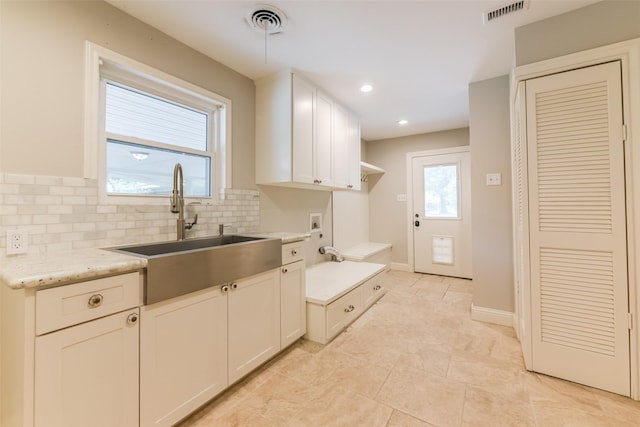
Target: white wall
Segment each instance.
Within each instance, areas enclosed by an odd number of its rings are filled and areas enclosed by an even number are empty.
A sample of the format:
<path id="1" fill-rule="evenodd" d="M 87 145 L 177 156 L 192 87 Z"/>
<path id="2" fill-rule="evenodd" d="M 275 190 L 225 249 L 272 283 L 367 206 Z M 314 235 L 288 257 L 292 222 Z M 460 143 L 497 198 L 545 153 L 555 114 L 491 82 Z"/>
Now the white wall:
<path id="1" fill-rule="evenodd" d="M 312 190 L 260 185 L 260 230 L 267 232 L 309 232 L 309 213 L 322 213 L 322 233 L 312 233 L 311 238 L 305 244 L 305 257 L 307 266 L 323 261 L 324 257 L 318 253 L 319 247 L 332 244 L 332 238 L 333 226 L 331 192 L 325 191 Z"/>
<path id="2" fill-rule="evenodd" d="M 369 211 L 368 182 L 361 182 L 362 187 L 360 191 L 339 191 L 333 192 L 333 245 L 339 250 L 344 250 L 359 244 L 372 241 L 369 237 Z"/>
<path id="3" fill-rule="evenodd" d="M 504 76 L 493 79 L 471 83 L 469 90 L 472 212 L 473 302 L 475 306 L 511 312 L 514 310 L 513 279 L 512 230 L 510 142 L 509 76 Z M 486 173 L 500 173 L 502 177 L 502 186 L 486 186 Z"/>

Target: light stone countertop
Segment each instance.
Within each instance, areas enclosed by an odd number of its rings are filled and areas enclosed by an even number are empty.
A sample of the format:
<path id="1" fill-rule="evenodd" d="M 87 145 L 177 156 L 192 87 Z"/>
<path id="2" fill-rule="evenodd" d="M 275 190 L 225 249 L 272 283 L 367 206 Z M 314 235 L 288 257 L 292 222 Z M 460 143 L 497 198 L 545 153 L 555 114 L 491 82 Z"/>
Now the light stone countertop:
<path id="1" fill-rule="evenodd" d="M 311 234 L 307 232 L 301 232 L 297 233 L 293 232 L 252 232 L 248 233 L 239 233 L 242 235 L 270 238 L 276 238 L 281 239 L 283 244 L 291 243 L 293 242 L 302 241 L 311 237 Z"/>
<path id="2" fill-rule="evenodd" d="M 144 269 L 147 265 L 147 259 L 96 248 L 70 251 L 52 254 L 34 254 L 13 256 L 0 260 L 0 285 L 15 289 L 45 287 L 92 279 L 100 276 L 120 274 Z M 245 235 L 281 239 L 283 244 L 304 240 L 310 237 L 310 233 L 273 232 L 269 233 L 258 232 L 254 233 L 241 233 Z"/>
<path id="3" fill-rule="evenodd" d="M 141 270 L 146 267 L 147 263 L 146 259 L 95 248 L 71 251 L 52 254 L 37 254 L 23 256 L 19 255 L 0 260 L 0 285 L 7 286 L 14 289 L 43 287 L 48 286 L 61 285 L 66 283 L 92 279 L 99 276 L 119 274 Z"/>

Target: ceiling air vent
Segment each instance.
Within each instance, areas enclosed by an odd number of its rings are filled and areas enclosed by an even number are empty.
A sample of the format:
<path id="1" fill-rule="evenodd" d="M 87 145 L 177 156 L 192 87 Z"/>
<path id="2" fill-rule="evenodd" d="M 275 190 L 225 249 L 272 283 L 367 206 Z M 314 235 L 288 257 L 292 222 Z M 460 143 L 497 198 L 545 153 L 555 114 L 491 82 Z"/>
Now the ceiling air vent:
<path id="1" fill-rule="evenodd" d="M 529 5 L 529 0 L 520 0 L 508 4 L 498 8 L 485 12 L 484 17 L 484 22 L 487 23 L 493 20 L 512 13 L 523 10 L 528 9 Z"/>
<path id="2" fill-rule="evenodd" d="M 268 5 L 259 5 L 247 15 L 246 20 L 251 27 L 266 33 L 269 34 L 276 34 L 281 32 L 286 25 L 287 19 L 285 14 L 276 7 Z"/>

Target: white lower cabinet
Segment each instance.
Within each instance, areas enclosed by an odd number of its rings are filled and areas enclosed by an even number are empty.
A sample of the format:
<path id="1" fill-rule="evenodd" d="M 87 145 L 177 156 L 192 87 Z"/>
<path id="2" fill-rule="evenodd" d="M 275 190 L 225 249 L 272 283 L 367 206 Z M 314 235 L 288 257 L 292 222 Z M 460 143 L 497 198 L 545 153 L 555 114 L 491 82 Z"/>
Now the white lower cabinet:
<path id="1" fill-rule="evenodd" d="M 37 337 L 35 341 L 35 426 L 50 427 L 82 427 L 89 426 L 96 427 L 135 426 L 138 422 L 138 309 L 127 311 Z"/>
<path id="2" fill-rule="evenodd" d="M 326 334 L 327 338 L 334 337 L 339 333 L 362 313 L 363 309 L 362 289 L 358 287 L 326 307 Z"/>
<path id="3" fill-rule="evenodd" d="M 315 266 L 308 270 L 307 284 L 308 286 L 306 307 L 307 315 L 307 331 L 304 337 L 311 341 L 326 344 L 334 338 L 385 294 L 385 289 L 382 285 L 384 265 L 369 263 L 352 263 L 346 260 L 343 264 L 331 263 L 324 263 Z M 341 271 L 340 281 L 335 271 Z M 345 266 L 345 270 L 340 270 L 340 266 Z"/>
<path id="4" fill-rule="evenodd" d="M 280 351 L 280 277 L 278 269 L 274 269 L 269 272 L 257 275 L 232 283 L 228 292 L 228 346 L 229 384 L 234 383 Z"/>
<path id="5" fill-rule="evenodd" d="M 180 420 L 280 351 L 280 277 L 278 269 L 274 269 L 236 282 L 204 290 L 142 308 L 140 350 L 140 396 L 140 426 L 170 426 Z"/>
<path id="6" fill-rule="evenodd" d="M 281 334 L 280 339 L 281 347 L 284 348 L 290 345 L 301 337 L 306 333 L 306 315 L 305 270 L 305 260 L 300 260 L 282 267 L 281 282 Z"/>
<path id="7" fill-rule="evenodd" d="M 25 302 L 34 301 L 34 319 L 24 319 L 25 330 L 33 329 L 36 336 L 30 338 L 34 349 L 32 362 L 33 406 L 33 424 L 37 427 L 131 426 L 138 424 L 139 328 L 140 276 L 137 272 L 36 291 L 33 300 L 28 295 Z M 21 354 L 27 375 L 30 356 L 29 351 Z M 16 359 L 18 348 L 11 348 L 10 361 Z M 25 416 L 21 425 L 32 425 Z M 9 393 L 13 390 L 2 390 Z M 22 403 L 28 404 L 28 399 Z"/>
<path id="8" fill-rule="evenodd" d="M 183 418 L 227 387 L 227 297 L 221 291 L 219 286 L 142 308 L 140 342 L 140 426 L 160 426 L 171 425 Z"/>

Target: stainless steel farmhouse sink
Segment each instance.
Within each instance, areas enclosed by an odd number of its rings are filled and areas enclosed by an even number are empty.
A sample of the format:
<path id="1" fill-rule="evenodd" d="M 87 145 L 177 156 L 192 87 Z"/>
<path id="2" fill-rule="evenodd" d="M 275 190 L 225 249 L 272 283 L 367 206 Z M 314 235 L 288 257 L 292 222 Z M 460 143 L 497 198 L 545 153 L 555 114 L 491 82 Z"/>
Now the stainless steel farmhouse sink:
<path id="1" fill-rule="evenodd" d="M 221 236 L 110 248 L 109 250 L 145 258 L 147 259 L 147 269 L 144 287 L 144 304 L 148 305 L 191 292 L 226 283 L 276 268 L 281 266 L 281 240 L 274 238 L 264 238 L 234 235 Z"/>

